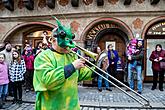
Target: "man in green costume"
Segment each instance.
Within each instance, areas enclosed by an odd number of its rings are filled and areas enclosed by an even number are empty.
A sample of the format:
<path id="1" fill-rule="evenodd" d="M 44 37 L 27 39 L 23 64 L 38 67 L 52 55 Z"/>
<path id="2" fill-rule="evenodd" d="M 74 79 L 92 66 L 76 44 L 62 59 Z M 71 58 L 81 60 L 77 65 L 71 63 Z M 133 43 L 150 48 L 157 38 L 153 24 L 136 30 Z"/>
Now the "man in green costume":
<path id="1" fill-rule="evenodd" d="M 75 45 L 72 41 L 74 37 L 72 33 L 70 28 L 65 27 L 61 25 L 60 20 L 56 19 L 58 26 L 58 28 L 53 30 L 52 33 L 52 49 L 48 49 L 42 52 L 35 58 L 34 67 L 35 68 L 34 75 L 33 83 L 36 93 L 36 100 L 35 109 L 38 110 L 80 110 L 80 107 L 78 99 L 78 87 L 77 85 L 79 81 L 86 80 L 91 80 L 92 78 L 92 74 L 93 72 L 88 68 L 84 66 L 85 61 L 81 60 L 83 59 L 78 59 L 78 58 L 75 54 L 68 51 L 68 48 L 73 48 L 76 46 Z"/>

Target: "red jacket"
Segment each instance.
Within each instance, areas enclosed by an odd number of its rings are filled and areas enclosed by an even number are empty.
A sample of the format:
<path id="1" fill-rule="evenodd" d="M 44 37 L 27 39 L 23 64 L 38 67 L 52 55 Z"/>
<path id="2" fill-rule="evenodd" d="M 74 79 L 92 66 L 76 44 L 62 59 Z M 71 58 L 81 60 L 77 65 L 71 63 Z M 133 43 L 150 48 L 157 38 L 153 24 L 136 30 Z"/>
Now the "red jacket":
<path id="1" fill-rule="evenodd" d="M 34 69 L 34 56 L 32 55 L 28 56 L 24 55 L 23 57 L 26 65 L 26 69 L 30 70 Z"/>
<path id="2" fill-rule="evenodd" d="M 155 62 L 154 60 L 160 57 L 164 58 L 162 59 L 165 60 L 165 50 L 163 50 L 159 52 L 155 51 L 154 50 L 150 56 L 149 60 L 152 61 L 152 69 L 155 71 L 162 71 L 160 68 L 160 62 Z"/>

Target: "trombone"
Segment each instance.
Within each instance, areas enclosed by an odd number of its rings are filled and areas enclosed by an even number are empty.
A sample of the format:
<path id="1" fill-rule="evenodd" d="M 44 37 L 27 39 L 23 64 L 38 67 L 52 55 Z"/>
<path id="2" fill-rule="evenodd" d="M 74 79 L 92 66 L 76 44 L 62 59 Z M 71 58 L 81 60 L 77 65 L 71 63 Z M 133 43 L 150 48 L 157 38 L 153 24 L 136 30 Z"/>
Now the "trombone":
<path id="1" fill-rule="evenodd" d="M 75 54 L 79 57 L 84 60 L 88 63 L 93 66 L 97 69 L 103 73 L 107 75 L 112 79 L 121 85 L 125 87 L 132 92 L 138 96 L 146 102 L 147 103 L 144 103 L 135 97 L 124 90 L 117 85 L 112 82 L 108 79 L 93 69 L 87 65 L 86 66 L 90 69 L 97 74 L 102 77 L 114 86 L 123 92 L 127 95 L 134 99 L 136 101 L 140 104 L 143 106 L 141 107 L 150 107 L 151 109 L 152 105 L 151 107 L 149 100 L 144 97 L 140 94 L 130 88 L 123 83 L 112 76 L 100 68 L 94 64 L 92 63 L 88 60 L 74 51 L 72 50 L 70 50 L 71 52 Z M 96 59 L 97 56 L 98 55 L 85 49 L 77 45 L 75 46 L 89 56 L 95 59 Z"/>

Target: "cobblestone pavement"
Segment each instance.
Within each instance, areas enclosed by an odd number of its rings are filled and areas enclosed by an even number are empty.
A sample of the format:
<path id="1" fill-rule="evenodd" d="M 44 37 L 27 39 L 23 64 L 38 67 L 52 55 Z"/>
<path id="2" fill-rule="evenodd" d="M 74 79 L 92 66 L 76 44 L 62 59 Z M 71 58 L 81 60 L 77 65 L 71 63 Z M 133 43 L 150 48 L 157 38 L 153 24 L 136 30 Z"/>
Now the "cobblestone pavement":
<path id="1" fill-rule="evenodd" d="M 81 108 L 81 110 L 131 110 L 150 110 L 152 109 L 147 107 L 142 107 L 142 105 L 137 102 L 133 99 L 128 96 L 116 88 L 114 87 L 112 87 L 112 91 L 103 90 L 102 92 L 99 92 L 96 87 L 85 87 L 79 86 L 79 97 Z M 155 91 L 150 90 L 151 88 L 151 84 L 144 84 L 144 89 L 142 93 L 142 96 L 149 100 L 150 104 L 153 108 L 152 108 L 153 110 L 157 110 L 162 109 L 160 110 L 165 110 L 165 91 L 153 90 Z M 8 102 L 4 105 L 5 110 L 34 110 L 35 92 L 24 92 L 23 95 L 23 99 L 24 103 L 19 105 L 20 104 L 12 104 L 11 100 L 13 99 L 10 97 L 7 98 Z M 134 95 L 129 91 L 127 92 L 131 94 L 134 96 L 142 102 L 146 103 L 146 102 L 138 97 L 139 96 Z M 124 87 L 123 89 L 125 89 Z"/>

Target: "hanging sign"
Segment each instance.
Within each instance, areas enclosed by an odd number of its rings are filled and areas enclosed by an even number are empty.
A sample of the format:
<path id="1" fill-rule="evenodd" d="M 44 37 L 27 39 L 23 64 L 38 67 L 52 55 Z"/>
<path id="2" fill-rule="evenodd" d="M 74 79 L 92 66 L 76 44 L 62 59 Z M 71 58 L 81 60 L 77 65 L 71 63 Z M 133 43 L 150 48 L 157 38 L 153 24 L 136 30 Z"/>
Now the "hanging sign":
<path id="1" fill-rule="evenodd" d="M 165 22 L 160 22 L 162 23 L 159 23 L 155 25 L 154 25 L 148 30 L 147 35 L 165 35 Z"/>
<path id="2" fill-rule="evenodd" d="M 91 40 L 95 38 L 99 32 L 105 29 L 110 28 L 119 28 L 119 26 L 115 24 L 111 23 L 100 23 L 102 24 L 95 25 L 88 33 L 86 37 L 86 40 Z"/>

